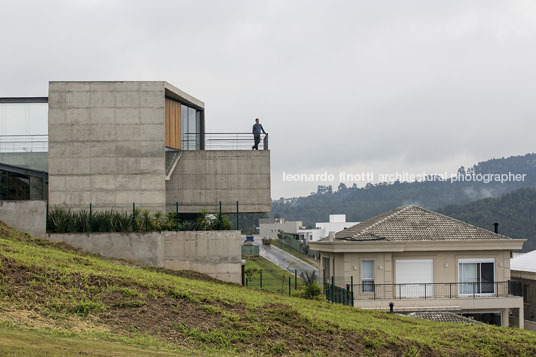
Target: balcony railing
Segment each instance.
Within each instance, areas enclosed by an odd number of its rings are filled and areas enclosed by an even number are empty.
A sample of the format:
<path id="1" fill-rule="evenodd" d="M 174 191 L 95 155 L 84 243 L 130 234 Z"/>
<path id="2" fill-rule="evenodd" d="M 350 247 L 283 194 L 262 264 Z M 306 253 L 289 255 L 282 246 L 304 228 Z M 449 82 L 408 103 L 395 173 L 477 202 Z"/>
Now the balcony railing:
<path id="1" fill-rule="evenodd" d="M 48 135 L 0 135 L 0 153 L 10 153 L 33 152 L 48 152 Z"/>
<path id="2" fill-rule="evenodd" d="M 206 133 L 202 134 L 198 133 L 184 133 L 182 139 L 182 147 L 186 150 L 196 150 L 200 148 L 207 150 L 251 150 L 254 144 L 254 137 L 252 133 Z M 260 142 L 258 146 L 258 150 L 268 150 L 268 134 L 261 134 L 260 138 Z M 198 145 L 200 140 L 205 144 L 202 146 Z"/>
<path id="3" fill-rule="evenodd" d="M 519 282 L 511 281 L 502 281 L 500 282 L 488 282 L 490 283 L 478 282 L 444 283 L 424 283 L 402 284 L 354 284 L 354 300 L 360 300 L 406 299 L 444 299 L 467 298 L 498 297 L 515 296 L 521 296 L 520 291 Z"/>

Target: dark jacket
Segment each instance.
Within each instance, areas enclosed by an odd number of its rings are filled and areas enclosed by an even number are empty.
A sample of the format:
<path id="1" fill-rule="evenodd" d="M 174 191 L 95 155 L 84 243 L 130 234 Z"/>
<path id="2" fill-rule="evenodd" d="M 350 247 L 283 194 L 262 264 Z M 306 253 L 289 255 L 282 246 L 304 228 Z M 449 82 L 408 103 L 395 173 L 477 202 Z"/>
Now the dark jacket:
<path id="1" fill-rule="evenodd" d="M 262 125 L 262 124 L 258 123 L 260 124 L 254 124 L 253 126 L 252 133 L 255 135 L 260 135 L 262 130 L 262 133 L 266 134 Z"/>

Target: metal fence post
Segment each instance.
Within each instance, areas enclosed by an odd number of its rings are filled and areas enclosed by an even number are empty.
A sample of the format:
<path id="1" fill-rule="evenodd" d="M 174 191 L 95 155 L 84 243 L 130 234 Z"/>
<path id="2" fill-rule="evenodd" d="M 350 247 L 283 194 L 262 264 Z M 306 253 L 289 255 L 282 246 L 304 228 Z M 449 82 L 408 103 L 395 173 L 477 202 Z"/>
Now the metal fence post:
<path id="1" fill-rule="evenodd" d="M 222 211 L 222 204 L 220 200 L 219 202 L 219 208 L 218 225 L 218 230 L 221 230 Z"/>
<path id="2" fill-rule="evenodd" d="M 47 199 L 46 204 L 46 233 L 49 233 L 49 203 Z"/>
<path id="3" fill-rule="evenodd" d="M 89 232 L 92 233 L 92 203 L 90 203 L 89 206 Z"/>
<path id="4" fill-rule="evenodd" d="M 288 279 L 289 296 L 290 298 L 291 294 L 291 276 L 289 276 Z"/>
<path id="5" fill-rule="evenodd" d="M 179 231 L 179 211 L 178 213 L 179 205 L 177 200 L 176 205 L 175 215 L 176 223 L 176 231 Z"/>
<path id="6" fill-rule="evenodd" d="M 351 275 L 351 296 L 352 306 L 354 306 L 354 290 L 353 275 Z"/>
<path id="7" fill-rule="evenodd" d="M 333 299 L 335 295 L 335 278 L 333 275 L 331 278 L 331 302 L 333 305 Z"/>
<path id="8" fill-rule="evenodd" d="M 262 268 L 260 271 L 260 288 L 262 288 Z"/>
<path id="9" fill-rule="evenodd" d="M 236 229 L 240 231 L 239 220 L 239 201 L 236 201 Z"/>
<path id="10" fill-rule="evenodd" d="M 136 232 L 136 211 L 135 204 L 133 201 L 133 205 L 132 220 L 132 231 L 135 232 Z"/>
<path id="11" fill-rule="evenodd" d="M 294 280 L 295 291 L 296 289 L 297 291 L 297 269 L 295 269 Z"/>

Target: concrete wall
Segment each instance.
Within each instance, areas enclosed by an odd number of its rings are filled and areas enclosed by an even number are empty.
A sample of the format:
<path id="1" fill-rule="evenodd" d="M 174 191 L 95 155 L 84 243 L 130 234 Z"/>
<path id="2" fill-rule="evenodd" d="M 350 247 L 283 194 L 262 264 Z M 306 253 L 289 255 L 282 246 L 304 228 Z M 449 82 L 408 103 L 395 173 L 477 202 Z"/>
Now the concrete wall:
<path id="1" fill-rule="evenodd" d="M 41 171 L 48 171 L 48 152 L 13 152 L 11 153 L 0 153 L 0 163 Z"/>
<path id="2" fill-rule="evenodd" d="M 166 198 L 169 207 L 174 207 L 175 202 L 179 202 L 181 212 L 192 213 L 205 209 L 211 212 L 218 211 L 218 201 L 222 201 L 222 211 L 227 212 L 236 212 L 236 201 L 239 201 L 240 212 L 269 212 L 271 207 L 270 178 L 270 151 L 222 150 L 213 151 L 183 151 L 180 159 L 170 178 L 166 183 Z"/>
<path id="3" fill-rule="evenodd" d="M 86 207 L 91 202 L 95 207 L 122 208 L 130 207 L 134 201 L 138 207 L 160 209 L 165 208 L 165 149 L 164 145 L 165 133 L 164 112 L 165 82 L 49 82 L 49 112 L 48 116 L 49 148 L 49 204 L 64 204 L 74 207 Z"/>
<path id="4" fill-rule="evenodd" d="M 220 280 L 237 283 L 241 283 L 241 240 L 239 231 L 197 231 L 193 232 L 164 232 L 142 233 L 105 233 L 83 234 L 49 234 L 48 238 L 53 241 L 65 243 L 79 249 L 106 257 L 124 259 L 146 265 L 163 267 L 174 270 L 191 270 L 204 273 Z"/>
<path id="5" fill-rule="evenodd" d="M 45 237 L 46 229 L 46 205 L 45 201 L 35 201 L 0 201 L 0 221 L 2 221 L 8 225 L 20 231 L 27 232 L 34 236 Z"/>

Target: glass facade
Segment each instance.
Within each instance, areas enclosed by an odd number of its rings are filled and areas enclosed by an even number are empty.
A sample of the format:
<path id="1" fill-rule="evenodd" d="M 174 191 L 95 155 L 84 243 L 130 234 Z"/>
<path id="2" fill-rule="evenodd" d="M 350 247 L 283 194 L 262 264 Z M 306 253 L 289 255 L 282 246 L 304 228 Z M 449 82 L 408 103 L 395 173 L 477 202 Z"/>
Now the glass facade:
<path id="1" fill-rule="evenodd" d="M 48 196 L 48 175 L 43 172 L 35 171 L 17 167 L 5 165 L 0 165 L 0 200 L 46 200 Z"/>
<path id="2" fill-rule="evenodd" d="M 201 111 L 191 107 L 181 104 L 181 148 L 184 150 L 200 150 L 201 138 Z"/>

